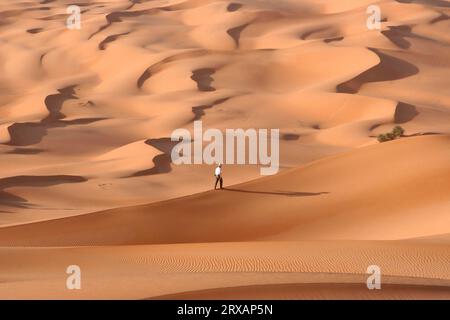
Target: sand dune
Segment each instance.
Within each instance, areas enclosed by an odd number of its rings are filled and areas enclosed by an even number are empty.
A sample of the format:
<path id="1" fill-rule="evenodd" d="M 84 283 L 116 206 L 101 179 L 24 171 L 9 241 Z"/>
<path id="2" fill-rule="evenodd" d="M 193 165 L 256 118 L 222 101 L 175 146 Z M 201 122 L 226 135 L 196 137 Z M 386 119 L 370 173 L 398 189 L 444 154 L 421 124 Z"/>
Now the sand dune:
<path id="1" fill-rule="evenodd" d="M 449 136 L 422 136 L 364 148 L 314 162 L 302 168 L 294 169 L 278 175 L 231 187 L 219 192 L 212 191 L 145 206 L 132 207 L 10 227 L 0 228 L 0 246 L 56 246 L 163 244 L 177 243 L 265 240 L 343 239 L 374 240 L 395 240 L 444 233 L 450 228 L 446 213 L 449 209 L 446 195 L 450 188 L 448 181 L 450 152 L 444 147 L 450 142 Z M 434 219 L 430 220 L 428 212 L 430 204 L 435 209 Z M 320 179 L 323 172 L 327 172 L 327 180 Z M 424 147 L 428 150 L 426 156 L 421 153 Z M 192 224 L 191 228 L 182 228 L 187 224 Z M 418 185 L 411 181 L 422 181 Z"/>
<path id="2" fill-rule="evenodd" d="M 447 248 L 434 245 L 399 242 L 323 241 L 318 242 L 302 241 L 298 242 L 255 242 L 136 246 L 118 246 L 71 248 L 1 248 L 0 253 L 5 262 L 1 265 L 2 279 L 0 286 L 0 298 L 48 298 L 56 296 L 60 298 L 92 298 L 101 293 L 103 298 L 233 298 L 326 298 L 330 299 L 358 297 L 362 299 L 393 298 L 429 298 L 448 299 L 450 295 L 448 273 L 449 254 Z M 82 290 L 65 290 L 66 266 L 78 264 L 83 270 Z M 383 290 L 368 291 L 366 285 L 366 268 L 376 262 L 383 272 Z"/>
<path id="3" fill-rule="evenodd" d="M 450 1 L 440 0 L 326 1 L 197 0 L 31 1 L 0 1 L 0 298 L 99 298 L 176 299 L 188 298 L 395 299 L 450 299 L 449 190 L 450 163 L 449 34 Z M 276 176 L 260 177 L 258 165 L 225 165 L 225 190 L 213 191 L 212 165 L 177 166 L 171 163 L 172 131 L 182 127 L 192 132 L 193 122 L 201 120 L 204 128 L 280 128 L 280 171 Z M 66 266 L 78 263 L 83 269 L 83 290 L 65 290 Z M 383 290 L 367 291 L 365 269 L 372 263 L 383 269 Z M 81 7 L 81 30 L 66 29 L 67 7 L 73 3 Z M 367 7 L 373 3 L 381 7 L 381 30 L 367 29 Z M 396 124 L 406 129 L 403 138 L 379 144 L 377 135 L 391 131 Z"/>

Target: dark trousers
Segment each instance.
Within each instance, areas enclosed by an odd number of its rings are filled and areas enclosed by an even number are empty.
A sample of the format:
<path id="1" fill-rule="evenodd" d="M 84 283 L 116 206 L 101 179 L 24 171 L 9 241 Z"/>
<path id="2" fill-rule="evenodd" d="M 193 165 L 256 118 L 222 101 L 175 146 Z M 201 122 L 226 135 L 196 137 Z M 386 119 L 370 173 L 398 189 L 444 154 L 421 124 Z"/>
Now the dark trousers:
<path id="1" fill-rule="evenodd" d="M 217 185 L 220 181 L 220 189 L 224 188 L 223 187 L 223 179 L 221 175 L 219 175 L 217 176 L 216 177 L 215 185 L 214 189 L 217 189 Z"/>

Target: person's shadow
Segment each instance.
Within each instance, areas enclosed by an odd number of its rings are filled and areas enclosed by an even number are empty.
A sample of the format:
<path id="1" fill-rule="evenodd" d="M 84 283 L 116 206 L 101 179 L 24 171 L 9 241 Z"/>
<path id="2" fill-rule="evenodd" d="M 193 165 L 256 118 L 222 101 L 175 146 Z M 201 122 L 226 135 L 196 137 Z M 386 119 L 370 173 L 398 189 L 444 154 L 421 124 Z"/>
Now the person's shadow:
<path id="1" fill-rule="evenodd" d="M 282 191 L 275 191 L 271 192 L 267 191 L 260 191 L 246 190 L 231 188 L 223 188 L 223 190 L 235 192 L 250 193 L 258 194 L 277 195 L 293 197 L 312 196 L 316 196 L 324 194 L 329 194 L 329 192 L 319 192 L 315 193 L 307 192 L 302 192 Z"/>

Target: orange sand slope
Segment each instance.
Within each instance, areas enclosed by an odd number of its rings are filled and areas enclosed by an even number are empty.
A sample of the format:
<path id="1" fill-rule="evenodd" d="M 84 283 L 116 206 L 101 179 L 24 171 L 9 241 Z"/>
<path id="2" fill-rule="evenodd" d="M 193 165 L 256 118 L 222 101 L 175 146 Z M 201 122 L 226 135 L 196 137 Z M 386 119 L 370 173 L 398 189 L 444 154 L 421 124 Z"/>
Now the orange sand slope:
<path id="1" fill-rule="evenodd" d="M 129 298 L 133 299 L 178 298 L 344 298 L 377 299 L 401 298 L 450 299 L 450 94 L 450 35 L 450 1 L 394 0 L 303 0 L 202 0 L 16 1 L 0 0 L 0 237 L 0 298 Z M 193 120 L 203 120 L 203 128 L 280 128 L 280 174 L 261 178 L 258 165 L 225 165 L 225 190 L 211 192 L 213 167 L 206 165 L 176 166 L 170 162 L 171 132 L 178 128 L 192 129 Z M 82 270 L 82 290 L 66 290 L 66 267 L 78 264 Z M 81 30 L 66 29 L 67 5 L 79 4 L 83 13 Z M 367 5 L 379 4 L 382 15 L 381 30 L 367 30 Z M 382 271 L 382 290 L 367 290 L 367 266 L 378 265 Z M 397 124 L 406 129 L 403 139 L 379 144 L 376 135 L 390 131 Z"/>
<path id="2" fill-rule="evenodd" d="M 403 139 L 388 143 L 366 147 L 320 160 L 299 168 L 287 171 L 281 174 L 230 187 L 220 191 L 210 191 L 172 200 L 140 206 L 115 209 L 72 217 L 0 228 L 0 246 L 86 246 L 189 243 L 266 240 L 393 240 L 423 237 L 446 233 L 450 228 L 449 210 L 450 172 L 450 136 L 425 136 Z"/>
<path id="3" fill-rule="evenodd" d="M 450 228 L 448 216 L 449 204 L 445 195 L 450 189 L 447 177 L 450 152 L 443 147 L 450 142 L 450 136 L 425 136 L 406 139 L 361 149 L 324 159 L 276 176 L 240 185 L 221 191 L 214 191 L 149 205 L 125 208 L 0 229 L 0 242 L 2 259 L 0 293 L 3 297 L 38 298 L 58 297 L 63 298 L 209 298 L 430 298 L 450 298 L 450 242 L 446 238 L 432 242 L 426 241 L 422 237 L 442 233 Z M 72 292 L 64 289 L 65 266 L 77 264 L 87 273 L 83 276 L 86 290 Z M 371 295 L 365 286 L 365 270 L 372 263 L 381 267 L 387 289 Z M 431 203 L 434 210 L 431 220 L 430 210 L 417 204 Z M 365 207 L 358 199 L 365 192 L 364 200 L 374 204 Z M 327 182 L 318 183 L 324 172 L 328 172 Z M 423 180 L 427 174 L 429 181 L 420 185 L 410 182 Z M 415 151 L 427 148 L 428 153 L 424 155 Z M 119 290 L 115 287 L 117 280 L 124 286 Z M 319 191 L 317 185 L 327 188 L 326 192 Z M 388 154 L 391 161 L 381 161 Z M 435 170 L 433 175 L 429 174 L 431 165 Z"/>
<path id="4" fill-rule="evenodd" d="M 437 246 L 411 244 L 401 241 L 301 241 L 297 242 L 255 242 L 120 246 L 61 248 L 1 248 L 0 253 L 2 259 L 0 291 L 1 298 L 51 298 L 72 299 L 81 298 L 138 299 L 147 298 L 290 298 L 356 298 L 360 299 L 399 298 L 448 299 L 450 282 L 448 275 L 449 253 L 445 245 Z M 82 290 L 66 290 L 66 267 L 74 264 L 79 265 L 82 271 Z M 383 274 L 381 290 L 367 290 L 365 269 L 372 264 L 378 264 Z"/>

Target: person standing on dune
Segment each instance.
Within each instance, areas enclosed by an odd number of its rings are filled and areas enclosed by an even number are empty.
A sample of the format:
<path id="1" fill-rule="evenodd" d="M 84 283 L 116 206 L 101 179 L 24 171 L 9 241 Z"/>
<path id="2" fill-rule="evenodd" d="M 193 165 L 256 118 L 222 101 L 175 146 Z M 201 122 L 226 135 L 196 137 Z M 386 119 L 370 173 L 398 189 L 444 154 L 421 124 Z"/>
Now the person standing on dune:
<path id="1" fill-rule="evenodd" d="M 220 189 L 223 189 L 223 185 L 222 170 L 222 164 L 219 163 L 215 170 L 215 174 L 214 174 L 216 178 L 215 185 L 214 189 L 216 190 L 217 189 L 217 185 L 220 181 Z"/>

